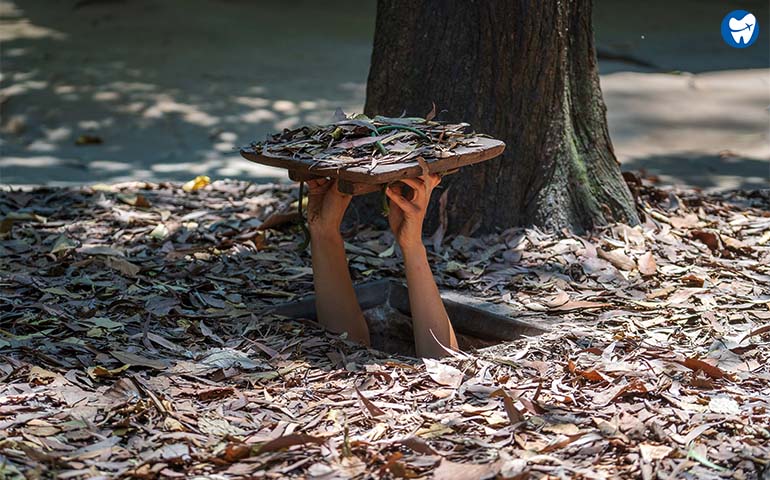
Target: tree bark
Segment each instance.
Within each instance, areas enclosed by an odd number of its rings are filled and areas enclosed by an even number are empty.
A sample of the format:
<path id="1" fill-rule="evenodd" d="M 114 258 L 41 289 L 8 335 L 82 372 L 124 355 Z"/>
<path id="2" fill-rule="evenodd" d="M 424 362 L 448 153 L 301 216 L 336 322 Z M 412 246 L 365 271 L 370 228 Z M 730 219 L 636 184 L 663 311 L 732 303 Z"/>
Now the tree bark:
<path id="1" fill-rule="evenodd" d="M 606 109 L 601 96 L 592 28 L 590 0 L 379 0 L 373 51 L 367 87 L 365 114 L 424 116 L 435 101 L 441 120 L 469 122 L 476 131 L 486 133 L 507 142 L 506 150 L 502 157 L 463 169 L 460 173 L 445 178 L 441 185 L 449 189 L 446 209 L 449 231 L 466 235 L 514 226 L 534 225 L 557 231 L 568 229 L 579 232 L 613 221 L 639 223 L 630 192 L 622 178 L 607 130 Z M 438 214 L 437 197 L 433 199 L 426 230 L 436 228 Z"/>

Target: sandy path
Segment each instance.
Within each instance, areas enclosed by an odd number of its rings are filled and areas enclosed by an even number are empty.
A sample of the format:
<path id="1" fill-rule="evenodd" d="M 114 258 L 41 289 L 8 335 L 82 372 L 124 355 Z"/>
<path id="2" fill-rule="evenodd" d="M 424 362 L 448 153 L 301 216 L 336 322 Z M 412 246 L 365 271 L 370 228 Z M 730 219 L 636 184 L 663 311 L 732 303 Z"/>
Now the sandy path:
<path id="1" fill-rule="evenodd" d="M 0 161 L 0 182 L 14 184 L 75 184 L 129 180 L 185 180 L 197 174 L 246 178 L 258 181 L 283 177 L 283 172 L 247 163 L 234 152 L 237 146 L 276 130 L 310 122 L 325 122 L 336 106 L 359 112 L 363 103 L 373 24 L 373 3 L 338 0 L 332 7 L 316 2 L 260 2 L 260 9 L 236 0 L 187 0 L 183 2 L 136 0 L 72 7 L 77 2 L 5 1 L 0 2 L 2 137 Z M 645 168 L 671 183 L 688 183 L 709 188 L 752 187 L 766 185 L 770 171 L 770 143 L 768 139 L 768 106 L 770 102 L 770 70 L 757 49 L 744 57 L 723 54 L 725 68 L 764 67 L 693 75 L 620 72 L 639 68 L 615 62 L 602 62 L 602 80 L 612 137 L 620 160 L 626 168 Z M 620 28 L 612 21 L 612 6 L 598 7 L 597 15 L 599 43 L 614 51 L 652 58 L 664 69 L 673 68 L 670 51 L 635 33 L 648 27 Z M 685 58 L 710 69 L 721 64 L 706 50 Z M 84 134 L 97 135 L 103 144 L 77 147 L 75 139 Z M 649 35 L 673 41 L 658 24 Z"/>
<path id="2" fill-rule="evenodd" d="M 768 107 L 770 103 L 770 69 L 756 69 L 679 75 L 634 73 L 627 72 L 607 74 L 602 77 L 602 86 L 607 107 L 610 130 L 618 159 L 626 170 L 644 169 L 660 176 L 665 183 L 689 184 L 707 188 L 768 188 L 770 176 L 770 144 L 768 132 Z"/>

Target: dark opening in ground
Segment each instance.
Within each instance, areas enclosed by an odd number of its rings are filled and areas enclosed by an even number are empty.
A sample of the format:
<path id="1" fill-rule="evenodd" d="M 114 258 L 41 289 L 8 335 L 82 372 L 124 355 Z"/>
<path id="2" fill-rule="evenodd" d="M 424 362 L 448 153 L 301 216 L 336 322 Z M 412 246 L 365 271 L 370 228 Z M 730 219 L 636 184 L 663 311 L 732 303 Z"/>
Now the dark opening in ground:
<path id="1" fill-rule="evenodd" d="M 526 335 L 538 335 L 544 332 L 545 328 L 512 318 L 512 311 L 504 306 L 485 302 L 461 293 L 448 291 L 440 293 L 457 336 L 460 349 L 466 351 L 487 347 L 506 341 L 514 340 Z M 369 327 L 372 347 L 385 352 L 403 355 L 415 356 L 415 351 L 407 287 L 399 282 L 392 280 L 379 280 L 358 285 L 355 290 Z M 315 296 L 309 296 L 300 300 L 281 305 L 275 309 L 275 313 L 292 318 L 316 319 Z"/>

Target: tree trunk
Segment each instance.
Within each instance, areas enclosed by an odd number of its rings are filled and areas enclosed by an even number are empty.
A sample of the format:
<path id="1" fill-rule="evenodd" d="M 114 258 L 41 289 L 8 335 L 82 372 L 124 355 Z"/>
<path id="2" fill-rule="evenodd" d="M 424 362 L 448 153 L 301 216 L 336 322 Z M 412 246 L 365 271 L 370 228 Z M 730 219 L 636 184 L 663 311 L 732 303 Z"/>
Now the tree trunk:
<path id="1" fill-rule="evenodd" d="M 601 95 L 593 37 L 590 0 L 379 0 L 371 66 L 368 81 L 365 114 L 424 116 L 435 101 L 441 120 L 469 122 L 476 131 L 487 133 L 506 142 L 506 152 L 497 159 L 463 169 L 461 173 L 444 178 L 443 187 L 449 189 L 446 208 L 449 232 L 469 234 L 514 226 L 536 225 L 552 230 L 568 229 L 579 232 L 613 221 L 639 223 L 635 207 L 616 160 L 607 129 L 606 110 Z M 434 229 L 438 218 L 437 198 L 433 201 L 426 230 Z"/>

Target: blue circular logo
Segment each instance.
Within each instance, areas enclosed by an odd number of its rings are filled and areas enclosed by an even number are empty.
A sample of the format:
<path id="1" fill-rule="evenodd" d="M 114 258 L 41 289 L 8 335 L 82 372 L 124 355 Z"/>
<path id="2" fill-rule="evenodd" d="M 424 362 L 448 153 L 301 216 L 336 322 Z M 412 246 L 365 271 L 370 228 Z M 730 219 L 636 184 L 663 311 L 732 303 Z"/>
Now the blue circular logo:
<path id="1" fill-rule="evenodd" d="M 740 10 L 734 10 L 726 15 L 722 21 L 721 26 L 721 34 L 724 41 L 730 46 L 734 48 L 745 48 L 751 46 L 757 39 L 759 32 L 759 26 L 756 17 L 748 11 Z"/>

